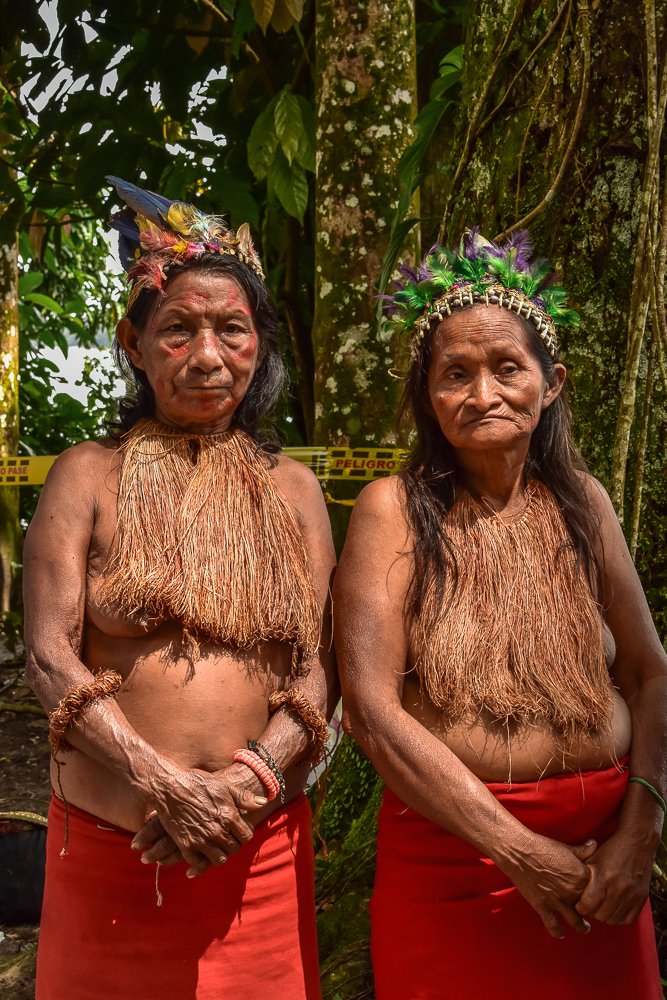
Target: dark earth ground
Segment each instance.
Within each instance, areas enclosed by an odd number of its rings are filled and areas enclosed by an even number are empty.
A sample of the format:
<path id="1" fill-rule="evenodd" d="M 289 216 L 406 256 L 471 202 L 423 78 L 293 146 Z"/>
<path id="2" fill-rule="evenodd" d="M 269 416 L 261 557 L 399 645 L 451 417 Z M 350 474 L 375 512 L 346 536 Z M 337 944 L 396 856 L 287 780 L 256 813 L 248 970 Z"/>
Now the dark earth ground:
<path id="1" fill-rule="evenodd" d="M 24 682 L 22 665 L 0 663 L 0 813 L 10 811 L 27 811 L 46 816 L 50 798 L 48 726 L 46 719 L 29 711 L 2 710 L 4 705 L 38 708 L 38 703 Z M 34 1000 L 34 974 L 39 926 L 8 927 L 0 925 L 0 1000 Z M 651 894 L 662 976 L 667 980 L 667 885 L 655 878 Z"/>

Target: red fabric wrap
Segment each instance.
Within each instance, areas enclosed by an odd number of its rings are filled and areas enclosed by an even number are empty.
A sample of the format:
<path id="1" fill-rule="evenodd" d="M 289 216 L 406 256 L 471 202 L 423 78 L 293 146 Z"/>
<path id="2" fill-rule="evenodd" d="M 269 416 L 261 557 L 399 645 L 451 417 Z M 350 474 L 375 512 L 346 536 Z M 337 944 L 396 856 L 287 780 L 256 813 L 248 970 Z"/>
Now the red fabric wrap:
<path id="1" fill-rule="evenodd" d="M 142 864 L 139 853 L 131 850 L 132 833 L 107 826 L 104 821 L 70 805 L 68 855 L 59 857 L 65 833 L 63 804 L 54 797 L 49 814 L 46 881 L 37 966 L 37 1000 L 228 1000 L 275 998 L 279 1000 L 321 1000 L 314 906 L 314 864 L 309 804 L 302 794 L 256 827 L 254 840 L 220 867 L 212 867 L 198 878 L 187 880 L 185 864 L 159 869 L 163 906 L 156 906 L 155 866 Z"/>
<path id="2" fill-rule="evenodd" d="M 377 1000 L 571 1000 L 662 1000 L 652 918 L 648 902 L 635 925 L 611 927 L 593 920 L 591 932 L 582 936 L 567 926 L 564 940 L 551 939 L 539 917 L 501 871 L 470 844 L 417 814 L 387 789 L 379 818 L 377 874 L 372 902 L 372 950 Z M 499 802 L 531 830 L 570 845 L 581 844 L 592 837 L 602 844 L 614 832 L 627 786 L 628 771 L 615 769 L 552 776 L 537 782 L 487 785 Z"/>

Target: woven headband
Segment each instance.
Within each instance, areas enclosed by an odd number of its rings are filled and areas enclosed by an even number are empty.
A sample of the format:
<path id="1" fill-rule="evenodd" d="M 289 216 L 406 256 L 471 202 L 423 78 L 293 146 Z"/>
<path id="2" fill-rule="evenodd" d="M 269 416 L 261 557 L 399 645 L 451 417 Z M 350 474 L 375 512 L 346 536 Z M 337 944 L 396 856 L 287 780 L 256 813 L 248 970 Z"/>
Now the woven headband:
<path id="1" fill-rule="evenodd" d="M 579 315 L 567 307 L 565 289 L 555 284 L 559 277 L 545 258 L 533 258 L 530 236 L 526 230 L 515 233 L 502 246 L 488 241 L 479 234 L 479 226 L 466 231 L 456 251 L 435 244 L 416 270 L 401 267 L 401 272 L 407 280 L 394 283 L 394 294 L 383 296 L 392 326 L 400 332 L 410 333 L 411 339 L 411 353 L 414 360 L 419 358 L 426 335 L 456 308 L 471 306 L 477 303 L 497 305 L 512 311 L 533 323 L 550 355 L 555 357 L 557 349 L 556 325 L 579 325 Z"/>
<path id="2" fill-rule="evenodd" d="M 119 232 L 119 252 L 122 265 L 127 273 L 127 280 L 132 286 L 128 306 L 129 311 L 141 292 L 146 289 L 164 290 L 170 265 L 181 264 L 207 253 L 234 256 L 263 279 L 264 275 L 260 259 L 253 246 L 248 223 L 241 225 L 236 233 L 227 228 L 220 217 L 204 214 L 195 207 L 184 202 L 172 201 L 113 176 L 107 176 L 108 180 L 128 207 L 114 214 L 110 220 L 110 226 Z"/>

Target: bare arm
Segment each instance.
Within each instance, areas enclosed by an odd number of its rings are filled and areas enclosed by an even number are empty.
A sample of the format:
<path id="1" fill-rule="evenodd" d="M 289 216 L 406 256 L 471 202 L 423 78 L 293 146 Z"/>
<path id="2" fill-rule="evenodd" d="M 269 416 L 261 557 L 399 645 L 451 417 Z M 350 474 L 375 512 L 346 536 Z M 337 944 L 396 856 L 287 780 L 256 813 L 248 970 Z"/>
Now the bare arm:
<path id="1" fill-rule="evenodd" d="M 617 651 L 612 673 L 613 680 L 630 709 L 633 730 L 630 772 L 652 784 L 665 799 L 667 795 L 667 657 L 656 632 L 645 597 L 609 497 L 599 483 L 589 478 L 590 497 L 600 516 L 603 555 L 603 604 L 605 617 L 615 639 Z M 647 899 L 653 862 L 660 841 L 664 819 L 663 810 L 653 795 L 642 785 L 633 782 L 629 785 L 616 833 L 590 859 L 592 878 L 577 907 L 580 912 L 610 924 L 628 924 L 636 919 Z"/>
<path id="2" fill-rule="evenodd" d="M 468 841 L 498 865 L 534 907 L 553 937 L 564 936 L 555 913 L 580 932 L 589 929 L 573 908 L 589 878 L 586 868 L 571 849 L 527 830 L 501 806 L 484 784 L 441 742 L 402 708 L 403 676 L 408 664 L 409 639 L 404 620 L 404 602 L 413 570 L 410 538 L 403 514 L 401 487 L 395 478 L 366 486 L 355 507 L 334 587 L 335 634 L 345 709 L 344 726 L 364 749 L 385 782 L 407 805 L 437 824 Z M 590 850 L 576 849 L 581 858 L 590 854 Z"/>

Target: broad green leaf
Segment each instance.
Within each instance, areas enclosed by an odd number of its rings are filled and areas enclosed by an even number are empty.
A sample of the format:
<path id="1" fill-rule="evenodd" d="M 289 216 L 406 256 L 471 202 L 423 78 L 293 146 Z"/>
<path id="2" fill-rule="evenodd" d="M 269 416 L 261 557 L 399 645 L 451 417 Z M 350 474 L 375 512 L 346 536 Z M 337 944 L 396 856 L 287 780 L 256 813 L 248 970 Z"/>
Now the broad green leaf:
<path id="1" fill-rule="evenodd" d="M 306 169 L 314 173 L 316 169 L 315 134 L 315 130 L 314 113 L 311 104 L 304 98 L 300 96 L 297 98 L 301 112 L 303 124 L 303 129 L 300 136 L 296 158 L 301 165 Z"/>
<path id="2" fill-rule="evenodd" d="M 253 126 L 247 143 L 248 163 L 258 181 L 264 179 L 273 160 L 279 141 L 274 120 L 273 102 L 260 115 Z"/>
<path id="3" fill-rule="evenodd" d="M 77 315 L 86 312 L 87 308 L 87 303 L 80 298 L 73 298 L 65 304 L 65 312 Z"/>
<path id="4" fill-rule="evenodd" d="M 19 276 L 18 287 L 18 291 L 20 296 L 28 294 L 41 285 L 44 279 L 44 275 L 39 272 L 29 272 Z"/>
<path id="5" fill-rule="evenodd" d="M 301 136 L 304 130 L 304 126 L 299 102 L 297 98 L 286 89 L 280 94 L 274 112 L 275 130 L 279 139 L 284 153 L 290 165 L 297 155 Z"/>
<path id="6" fill-rule="evenodd" d="M 234 59 L 238 58 L 241 46 L 244 36 L 254 28 L 256 23 L 252 6 L 251 0 L 242 0 L 234 16 L 231 48 Z"/>
<path id="7" fill-rule="evenodd" d="M 251 0 L 254 16 L 257 23 L 265 34 L 273 13 L 275 4 L 275 0 Z"/>
<path id="8" fill-rule="evenodd" d="M 441 98 L 445 92 L 461 80 L 462 76 L 462 70 L 452 69 L 442 75 L 432 84 L 429 96 L 431 101 Z"/>
<path id="9" fill-rule="evenodd" d="M 56 275 L 59 273 L 58 269 L 58 265 L 55 256 L 51 247 L 47 247 L 44 253 L 44 261 L 49 269 Z"/>
<path id="10" fill-rule="evenodd" d="M 308 203 L 308 185 L 303 167 L 295 162 L 290 165 L 281 148 L 278 148 L 273 162 L 269 171 L 269 177 L 276 195 L 286 211 L 301 222 Z"/>
<path id="11" fill-rule="evenodd" d="M 460 44 L 445 55 L 440 62 L 440 71 L 442 74 L 444 66 L 451 66 L 457 69 L 461 69 L 462 65 L 464 46 Z"/>
<path id="12" fill-rule="evenodd" d="M 62 315 L 64 311 L 63 309 L 55 300 L 48 296 L 37 292 L 25 294 L 24 299 L 52 312 L 58 315 Z"/>
<path id="13" fill-rule="evenodd" d="M 60 329 L 54 326 L 52 332 L 54 340 L 66 358 L 68 357 L 69 345 L 67 339 Z"/>

